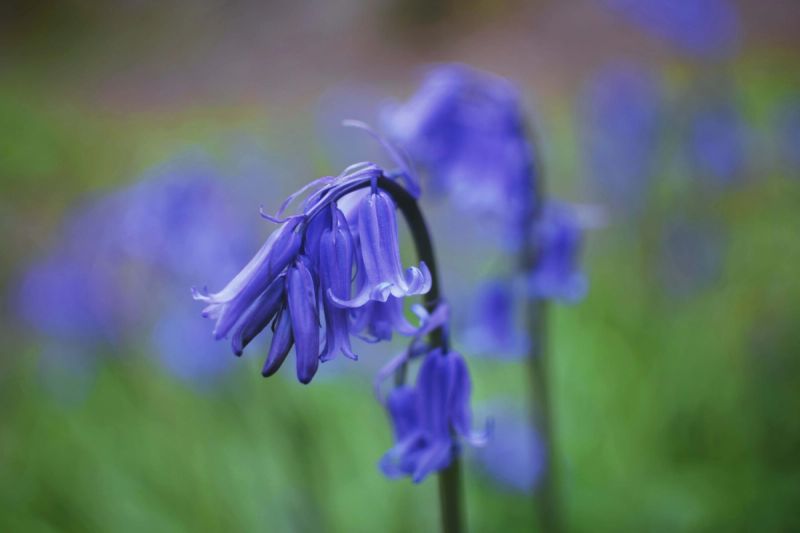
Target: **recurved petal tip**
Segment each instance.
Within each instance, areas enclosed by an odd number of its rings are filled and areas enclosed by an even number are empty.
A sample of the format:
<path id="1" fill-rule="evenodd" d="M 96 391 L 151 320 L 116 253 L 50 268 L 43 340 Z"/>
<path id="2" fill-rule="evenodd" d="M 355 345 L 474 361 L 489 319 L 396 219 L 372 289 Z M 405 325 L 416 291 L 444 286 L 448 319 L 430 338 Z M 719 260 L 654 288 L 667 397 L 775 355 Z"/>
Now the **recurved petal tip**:
<path id="1" fill-rule="evenodd" d="M 208 301 L 209 299 L 208 289 L 204 286 L 201 290 L 196 287 L 191 287 L 191 294 L 193 299 L 197 301 Z"/>

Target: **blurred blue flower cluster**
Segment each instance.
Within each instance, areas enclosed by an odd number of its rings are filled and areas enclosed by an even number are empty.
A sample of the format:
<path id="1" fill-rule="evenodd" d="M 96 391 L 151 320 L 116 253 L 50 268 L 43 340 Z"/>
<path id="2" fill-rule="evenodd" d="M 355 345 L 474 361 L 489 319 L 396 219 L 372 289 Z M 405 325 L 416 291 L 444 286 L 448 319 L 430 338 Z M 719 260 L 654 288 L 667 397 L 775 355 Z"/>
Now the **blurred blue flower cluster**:
<path id="1" fill-rule="evenodd" d="M 303 383 L 311 382 L 320 362 L 332 359 L 340 352 L 352 359 L 357 359 L 350 346 L 350 334 L 360 334 L 362 328 L 375 337 L 390 337 L 392 326 L 397 325 L 400 331 L 407 330 L 397 306 L 400 298 L 427 293 L 431 287 L 431 275 L 424 262 L 403 272 L 401 263 L 396 216 L 397 207 L 392 197 L 377 186 L 378 179 L 385 176 L 383 170 L 375 165 L 362 163 L 350 167 L 338 176 L 320 178 L 289 197 L 275 217 L 266 217 L 281 224 L 247 265 L 221 291 L 211 294 L 195 290 L 195 299 L 206 303 L 203 315 L 215 320 L 214 336 L 217 340 L 230 336 L 234 353 L 241 354 L 244 347 L 271 323 L 274 335 L 263 373 L 266 377 L 277 371 L 294 345 L 297 353 L 297 377 Z M 300 195 L 309 192 L 297 214 L 281 218 L 291 202 Z M 319 324 L 324 315 L 325 345 L 320 347 Z"/>
<path id="2" fill-rule="evenodd" d="M 429 177 L 428 184 L 433 193 L 445 194 L 456 204 L 490 220 L 499 220 L 499 232 L 511 246 L 520 246 L 537 200 L 535 196 L 534 154 L 527 139 L 522 104 L 517 89 L 505 79 L 458 64 L 447 64 L 430 70 L 418 91 L 405 103 L 387 107 L 384 113 L 384 124 L 389 136 L 409 153 L 413 161 L 426 170 Z"/>
<path id="3" fill-rule="evenodd" d="M 179 305 L 188 285 L 205 278 L 215 279 L 232 271 L 243 256 L 253 236 L 241 222 L 241 213 L 227 181 L 205 157 L 185 156 L 166 163 L 145 174 L 133 185 L 97 198 L 70 213 L 50 252 L 32 265 L 24 276 L 18 296 L 20 314 L 27 324 L 48 339 L 47 364 L 62 365 L 68 354 L 77 354 L 89 364 L 100 354 L 116 354 L 124 342 L 146 337 L 167 368 L 179 377 L 204 381 L 214 379 L 226 365 L 219 350 L 206 335 L 200 335 L 191 307 Z"/>
<path id="4" fill-rule="evenodd" d="M 568 203 L 548 201 L 541 197 L 541 177 L 536 175 L 535 154 L 528 132 L 520 93 L 510 82 L 500 77 L 459 64 L 445 64 L 430 69 L 416 93 L 406 103 L 391 105 L 384 112 L 385 126 L 392 136 L 424 170 L 428 186 L 457 205 L 495 224 L 493 234 L 506 236 L 493 242 L 513 245 L 499 247 L 506 253 L 511 250 L 524 254 L 532 247 L 537 260 L 523 271 L 516 267 L 492 274 L 496 277 L 469 293 L 473 295 L 472 316 L 465 327 L 465 337 L 474 351 L 500 356 L 524 353 L 529 345 L 528 334 L 521 329 L 520 300 L 529 297 L 575 302 L 586 293 L 586 281 L 580 271 L 579 257 L 582 249 L 582 233 L 585 228 Z M 641 121 L 653 121 L 655 112 L 651 100 L 639 98 Z M 622 143 L 632 140 L 642 143 L 638 131 L 628 132 L 631 128 L 621 124 Z M 524 280 L 522 291 L 512 291 L 518 280 Z M 624 147 L 616 149 L 619 158 Z M 597 150 L 605 157 L 607 151 Z"/>
<path id="5" fill-rule="evenodd" d="M 587 82 L 578 105 L 580 134 L 582 153 L 585 163 L 585 171 L 598 195 L 615 213 L 635 215 L 641 213 L 649 197 L 657 167 L 657 160 L 663 128 L 663 98 L 657 75 L 646 68 L 632 64 L 615 63 L 601 68 Z"/>

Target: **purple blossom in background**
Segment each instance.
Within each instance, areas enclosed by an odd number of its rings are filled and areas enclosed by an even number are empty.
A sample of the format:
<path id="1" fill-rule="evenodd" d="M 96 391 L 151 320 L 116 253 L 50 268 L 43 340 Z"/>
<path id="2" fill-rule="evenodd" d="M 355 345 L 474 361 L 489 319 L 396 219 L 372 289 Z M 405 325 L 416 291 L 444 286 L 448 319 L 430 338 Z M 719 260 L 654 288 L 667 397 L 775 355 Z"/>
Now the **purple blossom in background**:
<path id="1" fill-rule="evenodd" d="M 742 118 L 733 104 L 718 100 L 701 109 L 692 116 L 690 124 L 688 153 L 693 170 L 697 178 L 713 185 L 722 186 L 730 185 L 743 179 L 747 164 L 747 130 Z"/>
<path id="2" fill-rule="evenodd" d="M 240 260 L 251 236 L 238 221 L 240 211 L 218 171 L 204 159 L 187 157 L 173 160 L 150 171 L 134 184 L 94 200 L 71 215 L 57 238 L 58 245 L 27 272 L 21 285 L 18 308 L 24 321 L 49 339 L 49 344 L 62 345 L 64 354 L 75 352 L 79 342 L 81 354 L 91 359 L 102 345 L 118 347 L 104 352 L 118 353 L 121 345 L 141 334 L 152 339 L 152 346 L 167 368 L 180 378 L 207 380 L 214 369 L 225 366 L 211 360 L 215 350 L 220 357 L 219 349 L 199 340 L 191 331 L 188 318 L 195 316 L 189 308 L 181 309 L 171 305 L 178 287 L 182 289 L 207 276 L 227 275 Z"/>
<path id="3" fill-rule="evenodd" d="M 575 208 L 568 204 L 553 202 L 549 202 L 545 205 L 541 218 L 536 222 L 535 232 L 537 247 L 537 260 L 534 269 L 528 274 L 529 289 L 533 295 L 539 298 L 558 300 L 571 303 L 582 299 L 586 294 L 588 287 L 587 279 L 580 269 L 580 255 L 582 251 L 584 230 Z"/>
<path id="4" fill-rule="evenodd" d="M 495 279 L 483 283 L 477 288 L 472 316 L 463 334 L 465 342 L 474 353 L 483 354 L 494 357 L 519 357 L 526 353 L 529 341 L 520 322 L 522 315 L 520 311 L 521 300 L 512 282 L 500 279 Z"/>
<path id="5" fill-rule="evenodd" d="M 631 64 L 612 64 L 598 71 L 586 84 L 579 105 L 579 127 L 586 170 L 602 199 L 616 209 L 628 213 L 635 213 L 644 209 L 656 169 L 656 160 L 663 123 L 662 97 L 659 80 L 650 70 Z"/>
<path id="6" fill-rule="evenodd" d="M 419 483 L 431 473 L 448 467 L 458 446 L 453 437 L 453 431 L 462 438 L 473 441 L 482 441 L 482 437 L 473 435 L 470 405 L 471 385 L 467 367 L 462 357 L 456 352 L 444 352 L 440 349 L 435 349 L 426 355 L 419 372 L 414 386 L 403 386 L 393 389 L 386 400 L 386 407 L 392 421 L 396 444 L 385 454 L 380 463 L 381 470 L 390 478 L 410 476 L 415 483 Z"/>
<path id="7" fill-rule="evenodd" d="M 352 359 L 356 358 L 350 345 L 350 337 L 366 329 L 387 338 L 385 314 L 382 325 L 369 324 L 381 314 L 375 313 L 374 304 L 396 305 L 392 300 L 426 293 L 430 289 L 432 280 L 425 263 L 403 270 L 401 262 L 394 200 L 376 185 L 379 178 L 388 179 L 381 168 L 369 163 L 359 163 L 348 168 L 341 175 L 320 178 L 289 197 L 274 216 L 263 216 L 281 224 L 247 265 L 221 291 L 211 294 L 195 289 L 194 298 L 206 304 L 202 315 L 215 320 L 214 335 L 217 339 L 230 336 L 233 350 L 237 354 L 268 325 L 272 324 L 273 338 L 263 372 L 266 377 L 277 371 L 294 345 L 298 380 L 305 384 L 310 382 L 317 370 L 319 362 L 330 360 L 340 353 Z M 305 198 L 296 214 L 284 216 L 291 203 L 304 194 Z M 402 322 L 393 317 L 389 322 L 393 325 L 404 326 Z M 401 177 L 407 182 L 413 176 L 406 171 Z M 320 329 L 324 330 L 324 345 L 320 343 Z M 337 206 L 339 199 L 346 212 Z M 359 191 L 368 186 L 367 194 Z M 371 317 L 364 322 L 365 312 Z"/>
<path id="8" fill-rule="evenodd" d="M 67 217 L 51 251 L 37 262 L 31 265 L 21 280 L 16 307 L 24 322 L 42 335 L 67 343 L 79 343 L 83 346 L 119 340 L 138 313 L 135 298 L 137 286 L 135 279 L 125 286 L 125 262 L 115 246 L 117 241 L 111 225 L 120 207 L 119 197 L 109 196 L 84 205 Z"/>
<path id="9" fill-rule="evenodd" d="M 546 466 L 546 449 L 538 434 L 520 407 L 510 401 L 492 403 L 483 409 L 492 421 L 492 435 L 484 446 L 476 450 L 474 455 L 479 467 L 488 477 L 501 486 L 514 491 L 529 493 L 534 490 Z"/>
<path id="10" fill-rule="evenodd" d="M 232 369 L 231 361 L 226 355 L 225 350 L 208 335 L 203 323 L 197 320 L 196 315 L 192 310 L 173 304 L 159 313 L 159 318 L 151 333 L 151 347 L 170 374 L 186 382 L 201 385 L 211 385 Z M 180 297 L 176 293 L 174 302 L 178 302 Z"/>
<path id="11" fill-rule="evenodd" d="M 159 269 L 163 276 L 175 279 L 177 283 L 192 283 L 201 278 L 215 282 L 230 274 L 247 251 L 255 236 L 245 225 L 241 210 L 244 200 L 232 193 L 236 184 L 224 178 L 212 163 L 202 158 L 185 157 L 176 159 L 159 166 L 142 176 L 138 182 L 120 192 L 122 209 L 115 227 L 122 251 L 131 258 Z"/>
<path id="12" fill-rule="evenodd" d="M 665 40 L 682 51 L 698 57 L 710 59 L 721 59 L 729 56 L 736 52 L 740 43 L 740 18 L 734 4 L 726 0 L 602 0 L 603 4 L 618 12 L 629 21 L 656 37 Z"/>
<path id="13" fill-rule="evenodd" d="M 435 193 L 446 193 L 462 206 L 501 221 L 506 229 L 509 242 L 518 245 L 531 214 L 534 199 L 533 152 L 527 140 L 520 96 L 515 87 L 502 78 L 457 63 L 431 68 L 416 94 L 406 103 L 385 110 L 385 126 L 391 137 L 408 151 L 412 159 L 427 171 L 431 188 Z"/>

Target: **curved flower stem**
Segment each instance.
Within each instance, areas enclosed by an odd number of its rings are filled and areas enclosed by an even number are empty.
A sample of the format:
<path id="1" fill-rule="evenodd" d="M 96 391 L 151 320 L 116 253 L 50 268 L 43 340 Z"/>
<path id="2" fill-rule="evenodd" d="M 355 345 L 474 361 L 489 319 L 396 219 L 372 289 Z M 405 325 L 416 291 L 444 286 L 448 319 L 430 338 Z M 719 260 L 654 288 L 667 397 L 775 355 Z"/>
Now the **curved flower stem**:
<path id="1" fill-rule="evenodd" d="M 423 296 L 424 305 L 429 312 L 433 312 L 441 299 L 437 265 L 431 238 L 424 218 L 416 200 L 403 186 L 382 175 L 377 181 L 377 186 L 390 195 L 396 203 L 403 215 L 411 233 L 419 259 L 425 262 L 431 274 L 432 282 L 430 291 Z M 451 464 L 439 473 L 439 493 L 443 533 L 461 533 L 465 530 L 462 508 L 460 461 L 458 455 L 454 454 Z M 443 353 L 447 352 L 449 342 L 445 328 L 439 327 L 430 332 L 428 339 L 431 346 L 443 348 Z M 340 190 L 339 197 L 370 185 L 369 181 L 354 183 L 352 188 Z M 404 379 L 405 369 L 401 368 L 398 374 L 400 379 Z"/>
<path id="2" fill-rule="evenodd" d="M 553 411 L 550 387 L 551 371 L 547 348 L 547 322 L 548 306 L 545 300 L 529 293 L 525 302 L 525 325 L 531 339 L 526 360 L 530 389 L 530 409 L 534 426 L 540 435 L 546 451 L 543 473 L 538 486 L 534 490 L 534 504 L 537 512 L 538 530 L 545 533 L 558 533 L 561 529 L 559 512 L 560 504 L 557 483 L 555 440 L 553 434 L 552 415 Z M 519 253 L 519 267 L 524 277 L 537 265 L 539 257 L 539 246 L 534 228 L 542 212 L 545 194 L 542 169 L 537 167 L 536 162 L 531 161 L 529 172 L 534 200 L 532 208 L 528 214 L 523 243 Z M 529 131 L 528 136 L 534 146 L 533 134 Z"/>
<path id="3" fill-rule="evenodd" d="M 432 281 L 431 290 L 424 295 L 424 306 L 432 313 L 441 300 L 437 266 L 430 235 L 423 216 L 416 201 L 404 188 L 393 181 L 383 177 L 378 180 L 378 186 L 392 196 L 403 214 L 411 233 L 419 259 L 426 263 L 431 273 Z M 443 533 L 459 533 L 465 531 L 462 507 L 460 458 L 454 454 L 451 464 L 439 473 L 439 493 Z M 447 352 L 448 339 L 446 331 L 441 327 L 432 331 L 429 336 L 431 346 L 443 348 L 443 353 Z"/>
<path id="4" fill-rule="evenodd" d="M 560 532 L 559 505 L 555 464 L 555 450 L 551 419 L 552 415 L 551 394 L 549 386 L 550 376 L 549 360 L 547 356 L 546 343 L 547 303 L 543 300 L 532 297 L 526 301 L 526 325 L 533 338 L 526 361 L 529 376 L 531 393 L 531 410 L 534 424 L 541 436 L 546 452 L 546 464 L 538 486 L 535 490 L 534 495 L 540 532 L 553 533 Z"/>

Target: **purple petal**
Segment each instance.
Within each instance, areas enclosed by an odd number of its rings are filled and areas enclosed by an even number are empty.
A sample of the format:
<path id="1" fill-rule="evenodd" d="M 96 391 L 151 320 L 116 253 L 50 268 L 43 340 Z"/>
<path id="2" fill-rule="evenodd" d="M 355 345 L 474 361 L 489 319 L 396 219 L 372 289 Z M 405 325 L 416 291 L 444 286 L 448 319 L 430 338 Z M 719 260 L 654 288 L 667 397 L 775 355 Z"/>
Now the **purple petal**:
<path id="1" fill-rule="evenodd" d="M 263 368 L 262 373 L 263 377 L 268 377 L 274 374 L 278 370 L 285 360 L 294 343 L 291 317 L 288 309 L 285 306 L 278 314 L 273 325 L 274 332 L 268 355 Z"/>
<path id="2" fill-rule="evenodd" d="M 294 231 L 300 221 L 296 219 L 290 221 L 274 232 L 250 262 L 220 291 L 211 295 L 205 295 L 195 291 L 194 298 L 209 304 L 202 312 L 217 320 L 213 334 L 218 339 L 225 337 L 243 314 L 278 275 L 296 256 L 302 239 L 299 233 Z"/>
<path id="3" fill-rule="evenodd" d="M 243 349 L 266 327 L 278 311 L 284 297 L 285 281 L 282 276 L 278 276 L 258 298 L 233 330 L 231 341 L 233 351 L 237 356 L 242 354 Z"/>
<path id="4" fill-rule="evenodd" d="M 293 331 L 297 361 L 297 377 L 300 382 L 306 384 L 310 382 L 317 370 L 319 362 L 319 320 L 315 287 L 315 281 L 311 273 L 302 260 L 297 260 L 287 273 L 287 296 Z"/>

